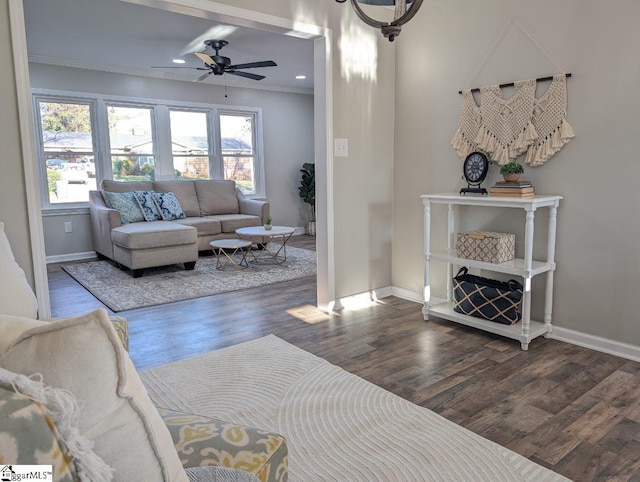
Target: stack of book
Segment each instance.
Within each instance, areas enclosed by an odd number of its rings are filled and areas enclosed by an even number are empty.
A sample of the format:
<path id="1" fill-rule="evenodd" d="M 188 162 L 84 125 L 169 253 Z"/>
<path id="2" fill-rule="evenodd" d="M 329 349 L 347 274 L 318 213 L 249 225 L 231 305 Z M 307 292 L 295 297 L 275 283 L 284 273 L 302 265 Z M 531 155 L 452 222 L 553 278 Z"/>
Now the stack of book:
<path id="1" fill-rule="evenodd" d="M 503 197 L 529 198 L 533 198 L 535 193 L 534 187 L 530 181 L 520 181 L 512 182 L 500 181 L 490 188 L 490 196 Z"/>

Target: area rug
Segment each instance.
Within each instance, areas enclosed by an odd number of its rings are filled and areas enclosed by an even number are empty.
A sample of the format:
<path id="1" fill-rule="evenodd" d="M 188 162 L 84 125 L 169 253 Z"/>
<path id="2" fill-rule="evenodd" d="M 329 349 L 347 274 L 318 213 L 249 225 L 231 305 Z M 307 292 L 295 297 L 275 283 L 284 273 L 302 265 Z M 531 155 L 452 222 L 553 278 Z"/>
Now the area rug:
<path id="1" fill-rule="evenodd" d="M 207 416 L 264 429 L 285 435 L 289 450 L 290 481 L 484 481 L 551 481 L 567 479 L 457 425 L 427 409 L 417 406 L 338 367 L 271 335 L 266 337 L 142 372 L 141 376 L 155 405 L 159 407 Z"/>
<path id="2" fill-rule="evenodd" d="M 108 261 L 94 261 L 63 266 L 64 270 L 110 309 L 116 312 L 213 295 L 226 292 L 249 288 L 316 275 L 316 252 L 293 247 L 287 247 L 287 261 L 280 265 L 267 262 L 251 263 L 249 268 L 239 271 L 221 271 L 216 269 L 216 256 L 200 257 L 193 271 L 185 271 L 181 265 L 145 269 L 143 277 L 133 278 L 129 272 L 123 272 Z"/>

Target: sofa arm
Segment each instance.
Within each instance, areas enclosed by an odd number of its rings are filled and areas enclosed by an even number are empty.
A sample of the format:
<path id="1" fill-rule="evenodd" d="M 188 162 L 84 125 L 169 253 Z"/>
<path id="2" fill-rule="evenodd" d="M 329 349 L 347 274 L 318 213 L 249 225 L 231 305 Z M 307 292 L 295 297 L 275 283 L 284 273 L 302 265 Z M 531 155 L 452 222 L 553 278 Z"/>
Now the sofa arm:
<path id="1" fill-rule="evenodd" d="M 266 220 L 270 215 L 270 204 L 268 201 L 264 201 L 252 199 L 239 194 L 238 197 L 239 205 L 241 214 L 245 214 L 257 216 L 261 218 L 263 225 L 266 221 Z"/>
<path id="2" fill-rule="evenodd" d="M 234 424 L 216 419 L 158 408 L 158 410 L 170 433 L 179 456 L 185 468 L 210 465 L 241 469 L 257 476 L 261 482 L 286 482 L 288 478 L 288 450 L 285 438 L 281 435 L 258 429 Z"/>
<path id="3" fill-rule="evenodd" d="M 119 212 L 106 206 L 99 191 L 90 191 L 89 202 L 91 230 L 94 250 L 99 253 L 113 260 L 113 246 L 111 238 L 111 230 L 121 225 L 121 218 Z"/>

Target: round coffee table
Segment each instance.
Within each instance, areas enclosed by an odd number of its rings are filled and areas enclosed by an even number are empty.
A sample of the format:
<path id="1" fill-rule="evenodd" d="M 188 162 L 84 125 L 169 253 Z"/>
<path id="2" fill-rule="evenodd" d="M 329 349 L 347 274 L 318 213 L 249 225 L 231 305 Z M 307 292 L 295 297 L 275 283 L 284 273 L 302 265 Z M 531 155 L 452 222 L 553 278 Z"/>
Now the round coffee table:
<path id="1" fill-rule="evenodd" d="M 264 244 L 263 249 L 256 251 L 254 257 L 257 262 L 266 256 L 278 264 L 280 264 L 286 261 L 286 244 L 295 231 L 296 228 L 284 226 L 272 226 L 272 229 L 267 230 L 262 226 L 253 226 L 236 229 L 236 233 L 240 238 L 249 239 L 260 237 L 268 239 L 267 243 L 260 241 L 252 241 L 252 243 Z M 279 238 L 283 238 L 281 244 L 272 243 L 273 238 Z M 275 244 L 275 247 L 270 247 L 269 244 Z"/>
<path id="2" fill-rule="evenodd" d="M 247 254 L 249 253 L 252 243 L 251 241 L 242 239 L 221 239 L 212 241 L 209 243 L 216 256 L 216 269 L 225 271 L 226 270 L 239 270 L 248 268 Z M 239 262 L 233 257 L 238 254 L 240 250 L 242 255 Z"/>

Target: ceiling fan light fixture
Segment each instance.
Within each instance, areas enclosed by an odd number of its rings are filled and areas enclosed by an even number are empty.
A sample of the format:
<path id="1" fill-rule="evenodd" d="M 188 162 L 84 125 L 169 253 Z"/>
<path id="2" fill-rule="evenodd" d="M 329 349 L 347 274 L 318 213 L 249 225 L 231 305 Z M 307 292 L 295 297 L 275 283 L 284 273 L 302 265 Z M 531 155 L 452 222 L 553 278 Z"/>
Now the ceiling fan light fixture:
<path id="1" fill-rule="evenodd" d="M 380 29 L 386 39 L 392 42 L 400 34 L 402 25 L 406 24 L 417 12 L 422 4 L 423 0 L 349 0 L 354 10 L 360 19 L 369 26 Z M 362 9 L 360 4 L 383 6 L 394 6 L 394 20 L 391 22 L 384 22 L 376 20 L 368 16 Z M 336 0 L 337 3 L 344 3 L 348 0 Z"/>
<path id="2" fill-rule="evenodd" d="M 294 77 L 298 80 L 302 80 L 306 79 L 306 75 L 297 75 Z"/>
<path id="3" fill-rule="evenodd" d="M 183 59 L 176 58 L 172 60 L 173 63 L 178 64 L 184 64 L 186 61 Z"/>

